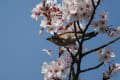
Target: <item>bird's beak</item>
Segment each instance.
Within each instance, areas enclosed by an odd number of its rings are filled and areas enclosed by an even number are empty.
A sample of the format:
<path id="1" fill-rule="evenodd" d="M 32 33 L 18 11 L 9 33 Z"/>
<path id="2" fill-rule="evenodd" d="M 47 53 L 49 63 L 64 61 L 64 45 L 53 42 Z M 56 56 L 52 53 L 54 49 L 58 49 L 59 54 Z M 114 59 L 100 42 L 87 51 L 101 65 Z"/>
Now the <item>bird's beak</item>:
<path id="1" fill-rule="evenodd" d="M 45 39 L 48 40 L 50 40 L 50 38 Z"/>
<path id="2" fill-rule="evenodd" d="M 45 40 L 51 41 L 51 37 L 50 37 Z"/>

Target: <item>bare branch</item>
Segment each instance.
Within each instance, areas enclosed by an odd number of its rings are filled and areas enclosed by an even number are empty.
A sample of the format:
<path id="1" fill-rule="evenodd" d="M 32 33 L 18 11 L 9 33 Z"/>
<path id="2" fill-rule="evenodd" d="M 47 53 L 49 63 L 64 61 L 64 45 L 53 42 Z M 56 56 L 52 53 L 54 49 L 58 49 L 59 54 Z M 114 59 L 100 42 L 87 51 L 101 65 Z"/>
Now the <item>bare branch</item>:
<path id="1" fill-rule="evenodd" d="M 69 80 L 71 80 L 72 76 L 75 76 L 75 74 L 73 66 L 74 62 L 73 63 L 72 61 L 70 70 L 69 75 Z"/>
<path id="2" fill-rule="evenodd" d="M 80 26 L 79 21 L 77 21 L 78 27 L 83 34 L 83 31 L 81 27 Z"/>
<path id="3" fill-rule="evenodd" d="M 76 22 L 74 22 L 74 23 L 75 35 L 76 39 L 80 46 L 80 42 L 79 39 L 77 35 L 77 31 Z"/>
<path id="4" fill-rule="evenodd" d="M 95 8 L 95 5 L 94 0 L 90 0 L 92 1 L 93 8 Z"/>
<path id="5" fill-rule="evenodd" d="M 66 48 L 66 49 L 70 54 L 73 60 L 74 55 L 73 57 L 72 51 L 71 53 L 69 49 L 69 48 L 64 47 Z"/>
<path id="6" fill-rule="evenodd" d="M 101 63 L 97 65 L 97 66 L 86 69 L 82 70 L 81 70 L 80 74 L 81 73 L 93 70 L 98 68 L 102 66 L 104 63 Z"/>
<path id="7" fill-rule="evenodd" d="M 87 55 L 100 49 L 106 47 L 111 44 L 115 42 L 120 39 L 120 37 L 119 37 L 115 39 L 99 47 L 91 50 L 87 52 L 86 52 L 82 55 L 85 56 Z"/>

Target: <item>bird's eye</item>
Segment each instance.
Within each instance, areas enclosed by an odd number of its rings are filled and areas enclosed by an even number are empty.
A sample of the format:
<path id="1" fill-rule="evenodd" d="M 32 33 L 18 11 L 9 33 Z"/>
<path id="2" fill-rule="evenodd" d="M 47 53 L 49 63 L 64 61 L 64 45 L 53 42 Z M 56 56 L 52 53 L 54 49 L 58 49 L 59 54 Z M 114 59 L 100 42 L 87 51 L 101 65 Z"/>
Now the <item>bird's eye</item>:
<path id="1" fill-rule="evenodd" d="M 59 39 L 56 37 L 52 38 L 55 39 Z"/>
<path id="2" fill-rule="evenodd" d="M 57 39 L 58 39 L 58 36 L 55 36 L 52 38 Z"/>

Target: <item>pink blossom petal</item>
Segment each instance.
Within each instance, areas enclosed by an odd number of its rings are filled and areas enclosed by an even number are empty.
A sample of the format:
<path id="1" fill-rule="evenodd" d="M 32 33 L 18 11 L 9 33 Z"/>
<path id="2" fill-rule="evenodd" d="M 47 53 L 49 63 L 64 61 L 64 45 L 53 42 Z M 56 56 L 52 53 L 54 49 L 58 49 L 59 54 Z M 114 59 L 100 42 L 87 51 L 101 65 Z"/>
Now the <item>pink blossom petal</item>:
<path id="1" fill-rule="evenodd" d="M 46 49 L 41 50 L 44 51 L 50 56 L 53 56 L 51 54 L 51 50 L 49 48 L 48 50 Z"/>

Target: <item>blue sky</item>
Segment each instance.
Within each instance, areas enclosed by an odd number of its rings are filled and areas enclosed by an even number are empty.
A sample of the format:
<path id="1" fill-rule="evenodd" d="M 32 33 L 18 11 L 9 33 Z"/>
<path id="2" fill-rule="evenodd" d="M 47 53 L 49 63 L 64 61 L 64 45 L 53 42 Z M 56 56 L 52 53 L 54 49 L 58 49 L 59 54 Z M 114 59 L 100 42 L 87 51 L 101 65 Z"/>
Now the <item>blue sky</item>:
<path id="1" fill-rule="evenodd" d="M 55 60 L 57 55 L 58 47 L 55 45 L 47 41 L 46 38 L 51 35 L 48 35 L 46 32 L 44 35 L 40 36 L 39 37 L 38 33 L 40 29 L 40 25 L 39 27 L 40 22 L 37 22 L 30 17 L 32 8 L 34 8 L 36 4 L 43 0 L 0 0 L 0 25 L 0 80 L 43 80 L 43 76 L 44 75 L 40 74 L 41 70 L 41 66 L 44 61 L 50 62 L 51 60 Z M 105 0 L 103 4 L 99 7 L 99 11 L 97 12 L 105 11 L 109 12 L 109 25 L 114 25 L 112 26 L 116 27 L 120 25 L 120 13 L 119 6 L 120 0 Z M 90 72 L 81 74 L 82 79 L 85 80 L 101 80 L 102 75 L 101 75 L 103 70 L 105 70 L 103 65 L 101 68 Z M 93 39 L 92 41 L 87 44 L 86 44 L 89 49 L 93 49 L 91 48 L 94 47 L 106 43 L 104 42 L 108 42 L 110 40 L 107 36 L 103 36 L 101 35 L 97 40 Z M 91 55 L 84 58 L 86 59 L 83 59 L 82 66 L 84 68 L 91 66 L 93 66 L 98 63 L 97 57 L 98 56 L 93 54 Z M 120 40 L 113 44 L 111 45 L 113 49 L 116 54 L 115 62 L 119 62 L 120 64 Z M 44 49 L 42 48 L 53 49 L 53 57 L 50 57 L 40 50 Z M 112 80 L 119 80 L 120 78 L 119 74 Z"/>

